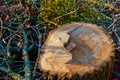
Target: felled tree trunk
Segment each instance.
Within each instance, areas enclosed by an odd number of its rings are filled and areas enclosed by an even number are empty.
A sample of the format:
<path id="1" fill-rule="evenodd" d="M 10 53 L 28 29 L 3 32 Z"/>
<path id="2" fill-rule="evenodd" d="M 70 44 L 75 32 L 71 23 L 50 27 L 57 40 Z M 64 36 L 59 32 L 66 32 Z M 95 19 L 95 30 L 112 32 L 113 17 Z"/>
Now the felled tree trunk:
<path id="1" fill-rule="evenodd" d="M 105 66 L 108 61 L 109 63 L 110 59 L 110 57 L 114 54 L 111 52 L 115 49 L 112 46 L 112 41 L 108 35 L 106 34 L 105 33 L 101 27 L 99 26 L 86 23 L 74 23 L 76 22 L 68 24 L 67 24 L 60 27 L 50 32 L 48 37 L 46 41 L 42 47 L 42 52 L 41 52 L 39 64 L 40 68 L 41 69 L 45 71 L 49 71 L 51 75 L 52 74 L 57 74 L 60 76 L 62 76 L 66 74 L 69 76 L 76 74 L 76 73 L 82 76 L 86 73 L 90 73 L 101 68 L 101 66 Z"/>

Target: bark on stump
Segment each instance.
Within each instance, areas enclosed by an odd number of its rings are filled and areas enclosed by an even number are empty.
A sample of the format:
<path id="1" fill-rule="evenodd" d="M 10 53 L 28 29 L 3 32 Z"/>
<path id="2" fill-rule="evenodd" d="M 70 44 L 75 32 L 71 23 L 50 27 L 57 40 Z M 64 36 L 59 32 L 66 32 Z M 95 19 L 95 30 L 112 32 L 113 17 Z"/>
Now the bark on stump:
<path id="1" fill-rule="evenodd" d="M 50 32 L 48 37 L 46 41 L 42 47 L 42 52 L 41 52 L 39 64 L 40 68 L 41 69 L 45 71 L 49 71 L 51 75 L 52 74 L 56 74 L 60 76 L 62 76 L 66 74 L 69 76 L 76 74 L 76 73 L 82 76 L 86 73 L 90 73 L 94 71 L 94 70 L 98 70 L 101 66 L 107 65 L 105 64 L 110 61 L 111 58 L 109 58 L 113 55 L 112 51 L 115 49 L 112 46 L 112 41 L 108 35 L 103 31 L 102 27 L 96 25 L 85 23 L 78 23 L 74 22 L 74 23 L 67 24 L 60 27 Z"/>

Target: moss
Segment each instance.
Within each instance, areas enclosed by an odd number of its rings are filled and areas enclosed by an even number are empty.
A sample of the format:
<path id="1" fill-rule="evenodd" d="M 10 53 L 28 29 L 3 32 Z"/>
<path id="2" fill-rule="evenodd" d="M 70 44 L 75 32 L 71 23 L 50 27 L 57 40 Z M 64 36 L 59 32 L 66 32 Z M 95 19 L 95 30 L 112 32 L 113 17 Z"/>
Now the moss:
<path id="1" fill-rule="evenodd" d="M 93 0 L 95 1 L 91 0 L 79 1 L 80 0 L 75 1 L 77 0 L 52 0 L 46 1 L 48 0 L 42 0 L 41 3 L 41 7 L 39 16 L 40 22 L 41 23 L 43 24 L 41 25 L 48 27 L 48 28 L 52 27 L 56 27 L 56 25 L 52 24 L 54 23 L 59 25 L 66 23 L 69 23 L 75 21 L 82 22 L 80 21 L 89 22 L 96 21 L 109 20 L 109 17 L 105 16 L 101 11 L 105 5 L 105 4 L 104 0 Z M 50 22 L 48 21 L 54 22 L 52 23 L 48 23 Z"/>

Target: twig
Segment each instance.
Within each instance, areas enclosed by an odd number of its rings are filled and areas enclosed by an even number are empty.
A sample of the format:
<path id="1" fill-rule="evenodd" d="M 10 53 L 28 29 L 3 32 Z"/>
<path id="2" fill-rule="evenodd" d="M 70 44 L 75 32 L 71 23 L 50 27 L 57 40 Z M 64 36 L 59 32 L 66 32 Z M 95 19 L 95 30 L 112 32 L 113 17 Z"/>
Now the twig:
<path id="1" fill-rule="evenodd" d="M 1 26 L 0 35 L 0 39 L 2 36 L 2 32 L 3 28 L 2 30 L 3 23 L 1 18 L 0 17 Z"/>
<path id="2" fill-rule="evenodd" d="M 30 67 L 30 63 L 27 51 L 27 45 L 28 43 L 26 34 L 24 30 L 22 30 L 24 40 L 23 49 L 23 58 L 25 62 L 25 69 L 24 67 L 25 73 L 25 80 L 30 80 L 31 72 Z"/>
<path id="3" fill-rule="evenodd" d="M 54 22 L 60 18 L 66 16 L 74 13 L 79 10 L 79 6 L 77 9 L 68 13 L 62 15 L 54 19 L 53 22 Z"/>
<path id="4" fill-rule="evenodd" d="M 36 30 L 38 31 L 35 31 L 37 35 L 39 41 L 38 42 L 38 54 L 35 65 L 33 72 L 33 75 L 35 73 L 37 66 L 37 62 L 38 64 L 40 54 L 41 42 L 41 36 L 40 38 L 41 34 L 37 28 Z M 34 28 L 33 30 L 35 30 Z"/>
<path id="5" fill-rule="evenodd" d="M 3 52 L 5 53 L 1 55 L 3 55 L 4 56 L 5 62 L 7 66 L 7 68 L 3 66 L 0 67 L 0 71 L 7 72 L 5 73 L 10 73 L 10 76 L 11 74 L 13 78 L 15 78 L 19 79 L 23 78 L 23 77 L 16 73 L 14 73 L 9 65 L 8 61 L 9 62 L 8 56 L 5 54 L 7 53 L 4 47 L 0 44 L 0 48 L 1 47 Z"/>
<path id="6" fill-rule="evenodd" d="M 11 69 L 8 62 L 9 62 L 8 59 L 7 53 L 5 48 L 1 43 L 0 46 L 2 50 L 3 54 L 0 55 L 4 55 L 3 56 L 5 60 L 5 62 L 8 68 L 8 70 L 12 70 Z"/>
<path id="7" fill-rule="evenodd" d="M 114 27 L 115 24 L 120 18 L 119 16 L 116 20 L 114 17 L 113 23 L 109 26 L 108 26 L 106 30 L 107 30 L 112 27 Z"/>
<path id="8" fill-rule="evenodd" d="M 0 27 L 10 31 L 13 32 L 15 32 L 9 28 L 3 26 L 3 22 L 1 18 L 0 17 L 1 26 Z"/>
<path id="9" fill-rule="evenodd" d="M 14 72 L 9 72 L 9 70 L 5 67 L 0 67 L 0 71 L 2 71 L 6 73 L 11 73 L 8 75 L 10 75 L 16 80 L 23 80 L 23 77 L 18 74 Z"/>
<path id="10" fill-rule="evenodd" d="M 10 50 L 9 52 L 10 43 L 15 36 L 18 36 L 20 39 L 21 41 L 21 36 L 20 36 L 16 34 L 14 34 L 10 39 L 7 44 L 7 48 L 6 46 L 7 50 L 7 55 L 10 56 Z"/>
<path id="11" fill-rule="evenodd" d="M 56 23 L 52 21 L 45 21 L 52 24 L 53 24 L 58 27 L 59 27 L 61 26 Z"/>

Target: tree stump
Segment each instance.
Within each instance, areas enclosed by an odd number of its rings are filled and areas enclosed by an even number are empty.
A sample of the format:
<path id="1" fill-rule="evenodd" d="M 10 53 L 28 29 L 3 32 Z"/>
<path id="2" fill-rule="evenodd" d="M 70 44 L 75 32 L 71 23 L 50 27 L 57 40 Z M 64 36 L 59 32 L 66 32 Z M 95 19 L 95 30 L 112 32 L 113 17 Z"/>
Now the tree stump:
<path id="1" fill-rule="evenodd" d="M 72 22 L 74 23 L 67 24 L 60 27 L 50 32 L 48 36 L 46 41 L 42 47 L 39 64 L 40 68 L 41 69 L 45 71 L 49 71 L 51 75 L 52 74 L 56 74 L 60 76 L 67 74 L 68 76 L 75 75 L 76 73 L 82 76 L 86 73 L 90 73 L 94 71 L 94 70 L 98 70 L 101 66 L 105 66 L 107 62 L 109 62 L 113 53 L 112 53 L 114 49 L 112 45 L 112 41 L 109 36 L 110 35 L 106 34 L 102 28 L 102 27 L 95 25 L 87 23 L 82 23 Z"/>

